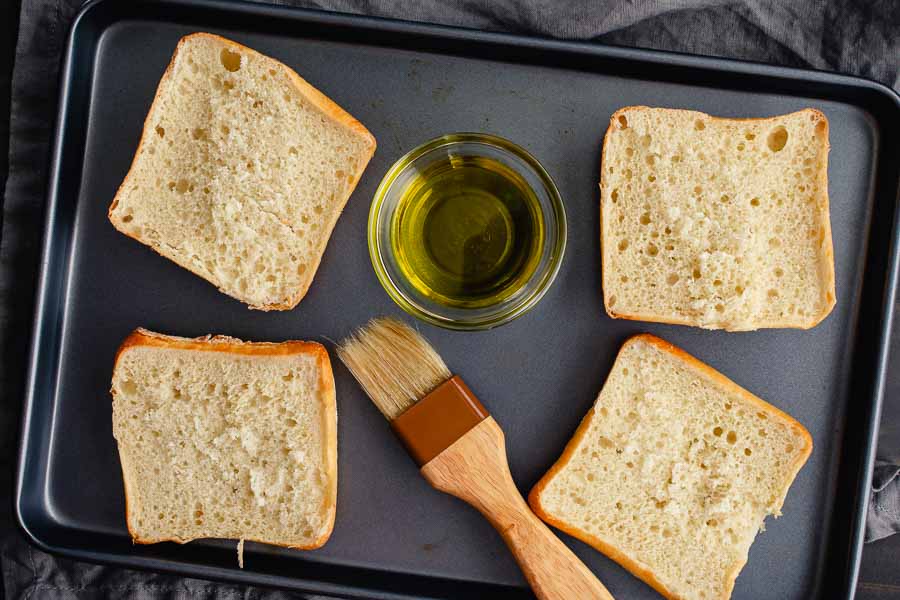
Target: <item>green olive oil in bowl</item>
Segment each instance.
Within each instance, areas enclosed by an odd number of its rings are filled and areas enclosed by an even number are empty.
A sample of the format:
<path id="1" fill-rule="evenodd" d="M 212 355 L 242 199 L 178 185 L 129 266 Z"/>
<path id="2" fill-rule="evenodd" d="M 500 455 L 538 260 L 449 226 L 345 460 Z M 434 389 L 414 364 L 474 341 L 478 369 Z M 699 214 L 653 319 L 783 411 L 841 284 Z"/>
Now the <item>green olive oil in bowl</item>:
<path id="1" fill-rule="evenodd" d="M 538 199 L 523 178 L 507 166 L 491 158 L 468 156 L 447 158 L 433 163 L 417 174 L 406 188 L 394 214 L 391 235 L 391 246 L 400 268 L 408 280 L 420 293 L 436 302 L 451 306 L 472 308 L 492 305 L 509 297 L 529 279 L 538 266 L 544 235 L 544 226 Z"/>
<path id="2" fill-rule="evenodd" d="M 482 134 L 453 134 L 428 142 L 400 159 L 386 175 L 375 195 L 369 222 L 369 246 L 377 276 L 392 298 L 408 313 L 440 326 L 458 329 L 484 329 L 505 323 L 533 307 L 544 294 L 556 275 L 565 247 L 566 226 L 562 202 L 550 177 L 530 154 L 507 140 Z"/>

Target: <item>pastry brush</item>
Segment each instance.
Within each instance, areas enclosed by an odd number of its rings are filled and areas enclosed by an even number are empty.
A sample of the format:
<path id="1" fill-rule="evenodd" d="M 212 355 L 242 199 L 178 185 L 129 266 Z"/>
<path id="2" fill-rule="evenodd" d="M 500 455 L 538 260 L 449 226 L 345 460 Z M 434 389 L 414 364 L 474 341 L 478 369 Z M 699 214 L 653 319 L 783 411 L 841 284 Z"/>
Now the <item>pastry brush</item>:
<path id="1" fill-rule="evenodd" d="M 612 596 L 584 564 L 532 512 L 515 485 L 508 466 L 503 431 L 459 376 L 452 375 L 439 355 L 421 335 L 400 321 L 382 318 L 373 320 L 342 343 L 337 350 L 339 356 L 384 416 L 421 469 L 421 474 L 434 488 L 458 497 L 478 510 L 502 536 L 536 595 L 540 600 L 612 600 Z"/>

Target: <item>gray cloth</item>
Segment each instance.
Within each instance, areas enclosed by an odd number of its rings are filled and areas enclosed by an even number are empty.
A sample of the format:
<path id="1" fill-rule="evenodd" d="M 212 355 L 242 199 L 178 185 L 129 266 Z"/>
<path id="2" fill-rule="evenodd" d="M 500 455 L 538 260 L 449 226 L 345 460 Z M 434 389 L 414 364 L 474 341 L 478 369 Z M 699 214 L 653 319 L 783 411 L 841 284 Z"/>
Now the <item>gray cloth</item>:
<path id="1" fill-rule="evenodd" d="M 881 539 L 900 532 L 900 465 L 885 461 L 878 460 L 874 469 L 872 486 L 873 490 L 866 522 L 865 540 L 869 542 Z"/>
<path id="2" fill-rule="evenodd" d="M 867 76 L 900 88 L 900 1 L 872 0 L 849 4 L 840 0 L 746 1 L 684 0 L 653 1 L 527 0 L 299 0 L 282 2 L 330 10 L 394 17 L 498 31 L 592 40 L 609 44 L 643 47 L 755 60 L 791 66 L 820 68 Z M 23 0 L 15 62 L 11 107 L 10 174 L 6 185 L 0 253 L 0 375 L 0 468 L 10 481 L 24 384 L 25 350 L 29 344 L 51 136 L 56 107 L 59 60 L 69 25 L 79 6 L 80 0 Z M 280 599 L 301 597 L 294 594 L 94 566 L 52 557 L 28 545 L 13 525 L 9 511 L 0 511 L 3 589 L 7 598 L 151 598 Z M 897 531 L 896 502 L 900 481 L 895 472 L 885 482 L 873 512 L 888 528 Z M 0 501 L 11 506 L 11 487 L 0 486 Z"/>

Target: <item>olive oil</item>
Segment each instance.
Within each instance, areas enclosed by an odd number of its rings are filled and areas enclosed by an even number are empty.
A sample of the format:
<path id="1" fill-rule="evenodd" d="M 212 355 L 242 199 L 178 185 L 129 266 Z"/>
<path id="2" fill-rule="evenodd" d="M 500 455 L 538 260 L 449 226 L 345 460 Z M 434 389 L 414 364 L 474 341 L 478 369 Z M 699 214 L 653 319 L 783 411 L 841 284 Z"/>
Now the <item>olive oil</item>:
<path id="1" fill-rule="evenodd" d="M 459 308 L 476 308 L 492 305 L 510 297 L 528 281 L 540 262 L 545 232 L 539 199 L 522 177 L 501 162 L 482 156 L 451 156 L 431 164 L 414 176 L 403 191 L 391 224 L 391 247 L 400 269 L 415 289 L 434 302 Z"/>

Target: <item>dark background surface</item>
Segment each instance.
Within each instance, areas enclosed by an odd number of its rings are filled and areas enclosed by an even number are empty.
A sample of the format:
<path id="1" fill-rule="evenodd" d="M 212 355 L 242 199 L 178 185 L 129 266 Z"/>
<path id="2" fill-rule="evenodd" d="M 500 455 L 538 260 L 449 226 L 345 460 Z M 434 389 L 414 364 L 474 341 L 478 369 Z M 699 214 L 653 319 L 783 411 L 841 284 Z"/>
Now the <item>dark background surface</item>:
<path id="1" fill-rule="evenodd" d="M 900 535 L 865 546 L 858 598 L 900 598 Z M 10 77 L 18 16 L 17 1 L 5 2 L 0 10 L 2 44 L 0 44 L 0 139 L 0 170 L 4 182 L 7 160 L 8 122 L 5 117 L 9 107 Z M 880 455 L 896 458 L 900 455 L 900 373 L 896 367 L 900 365 L 900 337 L 895 333 L 892 339 L 892 374 L 889 378 L 885 402 L 880 443 Z M 171 589 L 177 589 L 177 585 L 168 578 L 155 578 L 141 587 L 144 597 L 173 597 Z M 11 460 L 15 450 L 15 444 L 3 439 L 2 447 L 2 462 L 8 482 L 12 485 Z M 223 586 L 218 591 L 237 597 L 254 597 L 254 592 L 237 587 Z M 215 586 L 209 588 L 191 587 L 189 597 L 196 597 L 200 594 L 216 595 Z M 90 597 L 90 588 L 70 589 L 72 597 Z M 4 515 L 0 521 L 6 534 L 11 524 L 10 515 Z M 677 40 L 673 38 L 668 45 L 663 38 L 656 46 L 661 47 L 670 46 L 679 50 Z M 25 281 L 21 293 L 26 299 L 30 296 L 32 283 Z M 30 319 L 30 311 L 7 317 Z M 4 394 L 5 402 L 19 402 L 20 399 Z M 4 382 L 13 374 L 6 372 L 3 377 Z M 10 572 L 3 572 L 4 579 L 11 576 Z M 2 369 L 7 369 L 9 364 L 5 362 Z M 713 49 L 711 53 L 724 54 Z M 403 15 L 413 18 L 415 14 Z M 38 593 L 32 597 L 43 597 Z"/>

